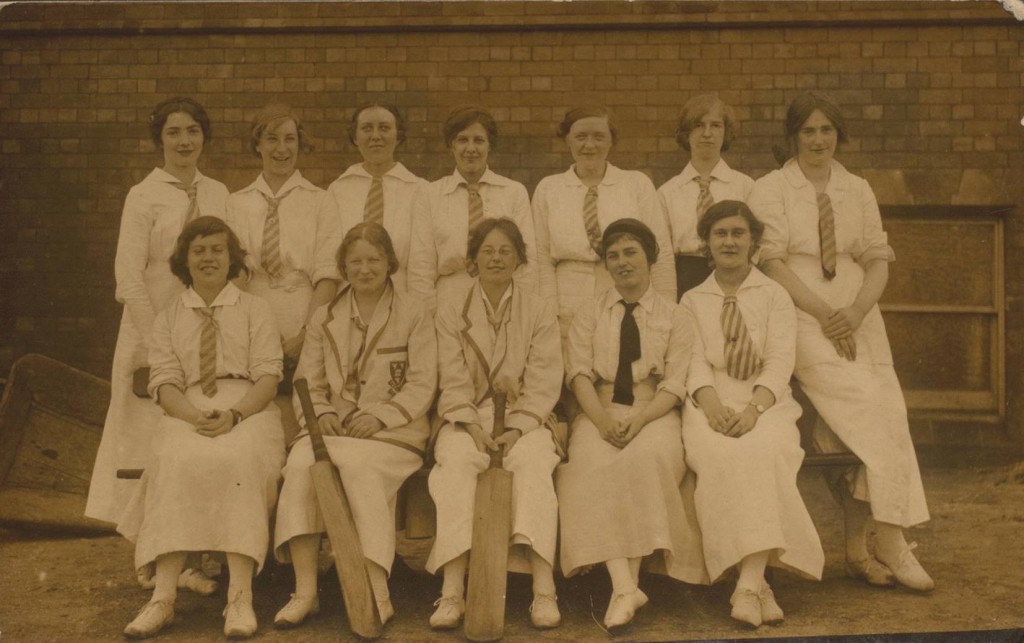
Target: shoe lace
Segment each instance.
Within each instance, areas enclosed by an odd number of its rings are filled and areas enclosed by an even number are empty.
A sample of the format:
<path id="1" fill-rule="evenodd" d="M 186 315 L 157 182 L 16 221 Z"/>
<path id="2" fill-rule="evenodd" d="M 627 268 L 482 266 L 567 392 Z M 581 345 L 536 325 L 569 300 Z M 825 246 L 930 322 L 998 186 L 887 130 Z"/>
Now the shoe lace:
<path id="1" fill-rule="evenodd" d="M 141 607 L 136 614 L 136 620 L 145 613 L 151 610 L 161 609 L 160 617 L 163 618 L 165 612 L 172 607 L 173 603 L 170 601 L 162 599 L 152 600 Z"/>

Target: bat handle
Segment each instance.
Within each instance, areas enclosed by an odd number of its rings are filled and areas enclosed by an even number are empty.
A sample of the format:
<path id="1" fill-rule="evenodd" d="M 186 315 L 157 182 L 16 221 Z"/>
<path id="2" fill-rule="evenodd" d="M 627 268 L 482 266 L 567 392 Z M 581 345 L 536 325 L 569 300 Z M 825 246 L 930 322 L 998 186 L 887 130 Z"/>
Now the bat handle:
<path id="1" fill-rule="evenodd" d="M 316 461 L 330 461 L 329 455 L 320 430 L 315 410 L 308 387 L 308 381 L 304 378 L 297 378 L 293 384 L 293 389 L 300 401 L 307 430 L 309 434 L 314 455 Z"/>
<path id="2" fill-rule="evenodd" d="M 494 406 L 494 420 L 492 434 L 492 438 L 496 440 L 504 433 L 505 427 L 505 417 L 507 398 L 506 392 L 502 391 L 496 391 L 493 398 Z M 494 468 L 500 468 L 502 464 L 502 451 L 499 447 L 499 449 L 491 453 L 491 459 L 490 466 Z"/>

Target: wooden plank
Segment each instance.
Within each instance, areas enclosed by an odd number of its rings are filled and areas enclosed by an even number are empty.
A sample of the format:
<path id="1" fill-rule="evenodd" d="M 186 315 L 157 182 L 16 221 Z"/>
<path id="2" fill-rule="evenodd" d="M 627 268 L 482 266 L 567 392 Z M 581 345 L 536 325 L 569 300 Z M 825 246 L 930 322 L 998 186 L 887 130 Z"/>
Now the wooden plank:
<path id="1" fill-rule="evenodd" d="M 84 517 L 86 497 L 80 494 L 35 489 L 3 488 L 0 492 L 0 523 L 14 525 L 28 525 L 40 527 L 79 530 L 91 532 L 111 532 L 111 524 Z"/>

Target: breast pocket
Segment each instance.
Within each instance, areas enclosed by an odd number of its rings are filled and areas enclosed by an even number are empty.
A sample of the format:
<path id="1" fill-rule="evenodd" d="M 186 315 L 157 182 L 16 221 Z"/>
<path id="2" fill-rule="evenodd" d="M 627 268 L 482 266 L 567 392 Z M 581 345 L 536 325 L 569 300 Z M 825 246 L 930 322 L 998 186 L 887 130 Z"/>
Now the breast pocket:
<path id="1" fill-rule="evenodd" d="M 406 381 L 408 370 L 408 345 L 403 346 L 383 347 L 376 349 L 377 360 L 386 369 L 385 373 L 389 395 L 393 396 L 401 390 Z"/>

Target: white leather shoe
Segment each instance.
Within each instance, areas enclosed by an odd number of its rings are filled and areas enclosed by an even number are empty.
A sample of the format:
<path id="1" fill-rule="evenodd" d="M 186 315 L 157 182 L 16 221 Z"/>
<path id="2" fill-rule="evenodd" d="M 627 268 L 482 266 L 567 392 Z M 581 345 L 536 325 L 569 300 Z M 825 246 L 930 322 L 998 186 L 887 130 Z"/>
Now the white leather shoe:
<path id="1" fill-rule="evenodd" d="M 453 629 L 459 625 L 465 612 L 465 603 L 464 599 L 450 596 L 443 596 L 434 603 L 437 608 L 430 618 L 429 622 L 432 629 L 442 630 Z"/>
<path id="2" fill-rule="evenodd" d="M 255 634 L 258 626 L 256 616 L 252 607 L 252 596 L 250 592 L 238 591 L 229 601 L 223 613 L 225 618 L 224 635 L 230 639 L 239 639 L 248 638 Z"/>
<path id="3" fill-rule="evenodd" d="M 308 617 L 319 613 L 319 603 L 318 596 L 306 597 L 297 595 L 293 593 L 288 603 L 278 611 L 274 619 L 274 628 L 285 629 L 297 626 L 303 622 Z"/>
<path id="4" fill-rule="evenodd" d="M 529 608 L 530 614 L 531 622 L 534 627 L 540 629 L 548 629 L 556 627 L 561 623 L 561 615 L 557 603 L 557 596 L 552 594 L 540 594 L 535 596 Z"/>
<path id="5" fill-rule="evenodd" d="M 638 588 L 632 592 L 613 595 L 604 618 L 604 624 L 606 628 L 611 629 L 629 624 L 633 619 L 637 610 L 647 604 L 648 598 L 644 592 Z"/>
<path id="6" fill-rule="evenodd" d="M 174 606 L 173 602 L 162 600 L 154 600 L 143 606 L 132 621 L 126 627 L 123 632 L 124 636 L 134 639 L 141 639 L 148 638 L 156 634 L 165 627 L 174 621 Z"/>

